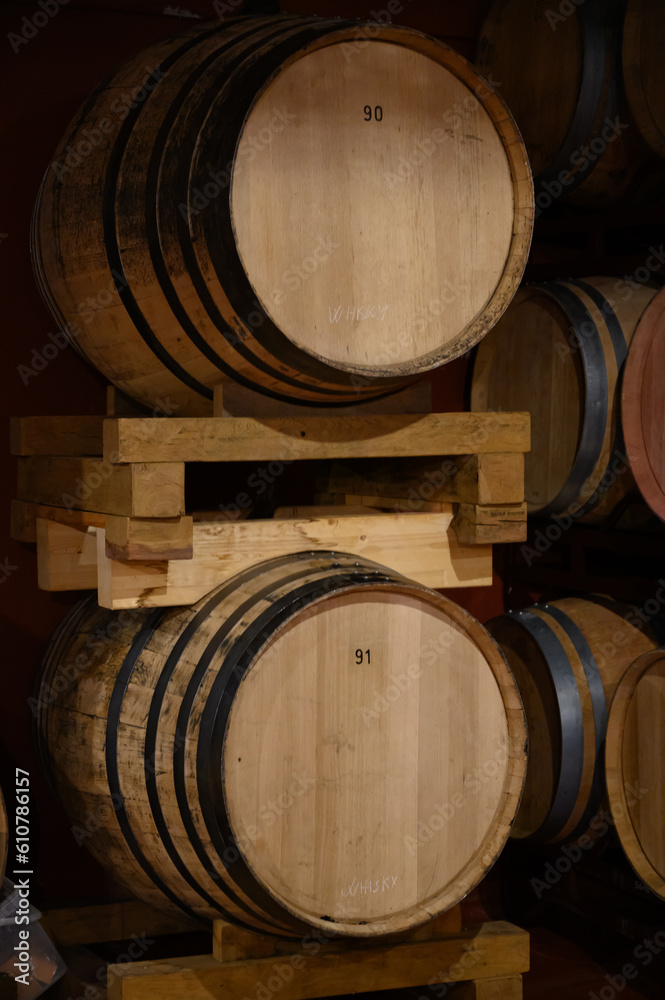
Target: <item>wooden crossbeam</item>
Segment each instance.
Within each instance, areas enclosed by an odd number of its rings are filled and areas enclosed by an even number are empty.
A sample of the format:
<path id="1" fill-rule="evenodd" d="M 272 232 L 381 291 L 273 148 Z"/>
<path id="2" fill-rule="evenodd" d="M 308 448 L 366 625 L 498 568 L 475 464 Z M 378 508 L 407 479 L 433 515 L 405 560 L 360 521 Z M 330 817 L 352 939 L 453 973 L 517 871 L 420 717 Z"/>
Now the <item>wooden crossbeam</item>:
<path id="1" fill-rule="evenodd" d="M 517 413 L 454 413 L 445 414 L 350 417 L 332 416 L 257 420 L 250 418 L 172 418 L 168 419 L 132 418 L 107 419 L 104 423 L 104 457 L 116 463 L 199 461 L 289 461 L 293 460 L 477 454 L 528 451 L 530 446 L 529 415 Z"/>
<path id="2" fill-rule="evenodd" d="M 193 559 L 159 563 L 155 561 L 125 563 L 107 558 L 104 531 L 97 532 L 99 605 L 112 609 L 193 604 L 215 587 L 247 567 L 263 560 L 300 551 L 317 550 L 348 552 L 364 556 L 426 586 L 437 588 L 488 586 L 492 583 L 492 546 L 461 546 L 451 526 L 453 514 L 449 513 L 309 518 L 298 520 L 260 520 L 233 522 L 193 523 Z"/>

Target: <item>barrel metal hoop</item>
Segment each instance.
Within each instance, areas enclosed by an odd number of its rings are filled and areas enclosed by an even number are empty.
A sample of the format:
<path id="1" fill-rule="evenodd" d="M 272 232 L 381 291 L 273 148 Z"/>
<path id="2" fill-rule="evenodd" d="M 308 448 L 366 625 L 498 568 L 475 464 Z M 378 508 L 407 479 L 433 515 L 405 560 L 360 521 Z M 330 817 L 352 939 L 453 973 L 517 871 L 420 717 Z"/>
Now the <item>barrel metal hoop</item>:
<path id="1" fill-rule="evenodd" d="M 583 424 L 576 456 L 568 479 L 556 497 L 537 513 L 541 517 L 564 513 L 577 498 L 601 456 L 607 425 L 609 402 L 608 379 L 602 340 L 590 313 L 573 292 L 558 283 L 542 283 L 534 286 L 557 301 L 578 331 L 583 327 L 590 330 L 590 336 L 580 337 L 580 352 L 584 371 L 586 404 Z"/>
<path id="2" fill-rule="evenodd" d="M 590 130 L 600 117 L 599 110 L 604 111 L 605 118 L 618 113 L 618 96 L 615 87 L 610 84 L 604 109 L 600 108 L 606 84 L 609 61 L 611 75 L 616 57 L 613 46 L 608 45 L 608 7 L 617 8 L 611 12 L 610 21 L 619 21 L 618 8 L 620 0 L 588 0 L 576 10 L 582 35 L 583 69 L 577 104 L 570 127 L 552 163 L 534 179 L 537 196 L 542 193 L 552 197 L 544 188 L 544 184 L 561 183 L 559 179 L 562 174 L 572 175 L 572 181 L 563 188 L 568 195 L 581 186 L 591 175 L 597 164 L 597 159 L 590 169 L 573 171 L 572 157 L 597 137 L 599 129 L 590 135 Z"/>
<path id="3" fill-rule="evenodd" d="M 118 758 L 118 731 L 122 704 L 136 663 L 151 637 L 168 610 L 162 608 L 150 614 L 136 635 L 117 675 L 108 708 L 106 730 L 105 760 L 110 796 L 118 799 L 118 804 L 114 806 L 116 817 L 126 842 L 136 862 L 166 897 L 192 919 L 199 921 L 198 915 L 186 904 L 165 884 L 149 862 L 139 845 L 127 815 L 119 777 Z"/>
<path id="4" fill-rule="evenodd" d="M 201 718 L 197 762 L 197 774 L 201 809 L 209 833 L 221 857 L 229 848 L 236 857 L 229 869 L 236 883 L 264 909 L 268 905 L 271 910 L 277 905 L 274 899 L 258 882 L 248 868 L 234 838 L 225 808 L 222 767 L 210 766 L 211 761 L 223 761 L 222 750 L 232 705 L 241 680 L 260 650 L 281 625 L 292 617 L 296 609 L 303 609 L 320 598 L 350 587 L 358 587 L 358 578 L 352 573 L 345 572 L 334 577 L 308 583 L 284 596 L 259 615 L 227 653 L 222 668 L 215 680 Z M 301 927 L 303 923 L 280 906 L 279 911 L 282 919 Z M 403 584 L 403 580 L 396 578 L 391 581 L 396 585 Z"/>
<path id="5" fill-rule="evenodd" d="M 604 748 L 608 717 L 607 701 L 600 673 L 592 651 L 583 633 L 574 621 L 558 607 L 548 604 L 541 607 L 562 626 L 568 635 L 582 664 L 590 693 L 594 719 L 595 747 L 595 760 L 593 777 L 588 802 L 576 827 L 567 839 L 575 840 L 587 830 L 593 818 L 597 813 L 602 802 L 604 786 Z"/>
<path id="6" fill-rule="evenodd" d="M 518 611 L 507 615 L 528 631 L 542 651 L 549 668 L 559 709 L 559 720 L 561 736 L 561 757 L 558 782 L 549 813 L 539 828 L 524 840 L 540 842 L 552 839 L 564 828 L 574 809 L 581 785 L 584 759 L 584 738 L 582 708 L 577 682 L 564 648 L 552 629 L 539 617 L 529 611 Z"/>

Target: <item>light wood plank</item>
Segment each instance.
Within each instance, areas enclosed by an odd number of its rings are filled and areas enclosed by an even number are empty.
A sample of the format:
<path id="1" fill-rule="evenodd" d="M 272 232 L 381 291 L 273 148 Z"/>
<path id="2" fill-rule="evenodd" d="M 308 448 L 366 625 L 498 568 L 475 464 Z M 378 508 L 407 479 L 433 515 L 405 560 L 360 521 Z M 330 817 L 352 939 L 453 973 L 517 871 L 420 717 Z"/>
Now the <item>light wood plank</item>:
<path id="1" fill-rule="evenodd" d="M 191 932 L 197 926 L 155 909 L 142 901 L 136 899 L 120 902 L 52 909 L 43 913 L 40 922 L 56 945 L 64 947 L 75 945 L 124 940 L 135 934 L 144 934 L 149 937 L 166 934 Z"/>
<path id="2" fill-rule="evenodd" d="M 65 591 L 83 589 L 95 589 L 97 585 L 97 548 L 96 529 L 92 527 L 83 530 L 37 517 L 36 526 L 38 582 L 39 588 L 46 591 Z"/>
<path id="3" fill-rule="evenodd" d="M 18 496 L 20 500 L 72 509 L 139 517 L 177 517 L 184 513 L 184 463 L 168 462 L 153 464 L 116 465 L 94 459 L 44 456 L 32 456 L 18 458 Z"/>
<path id="4" fill-rule="evenodd" d="M 107 558 L 104 533 L 98 532 L 99 605 L 113 609 L 193 604 L 216 586 L 249 566 L 270 558 L 306 550 L 330 550 L 361 555 L 431 588 L 489 586 L 492 581 L 492 551 L 490 546 L 461 547 L 451 526 L 452 513 L 324 518 L 312 518 L 305 520 L 266 520 L 194 524 L 194 553 L 192 559 L 172 562 L 121 563 Z"/>
<path id="5" fill-rule="evenodd" d="M 466 931 L 443 940 L 347 950 L 323 948 L 317 952 L 318 943 L 312 936 L 302 954 L 276 961 L 274 957 L 222 963 L 209 956 L 136 963 L 109 966 L 109 1000 L 220 1000 L 236 1000 L 246 996 L 255 997 L 260 984 L 270 993 L 266 983 L 273 977 L 282 984 L 279 993 L 281 1000 L 309 1000 L 313 998 L 400 988 L 433 982 L 457 982 L 473 974 L 475 980 L 505 978 L 526 971 L 529 965 L 529 935 L 504 921 L 484 925 L 473 932 Z"/>
<path id="6" fill-rule="evenodd" d="M 382 516 L 384 511 L 373 508 L 369 505 L 359 503 L 354 505 L 340 504 L 321 504 L 285 507 L 277 508 L 272 516 L 276 519 L 287 520 L 317 517 L 328 517 L 332 518 L 354 516 Z"/>
<path id="7" fill-rule="evenodd" d="M 214 416 L 252 417 L 257 419 L 293 417 L 297 419 L 308 416 L 320 418 L 323 414 L 321 406 L 305 406 L 278 400 L 229 380 L 214 387 Z M 342 411 L 335 409 L 334 414 L 345 416 L 368 416 L 372 415 L 432 413 L 432 395 L 431 382 L 424 378 L 395 393 L 381 398 L 343 407 Z"/>
<path id="8" fill-rule="evenodd" d="M 191 559 L 193 555 L 193 517 L 185 517 L 165 519 L 133 518 L 108 515 L 106 519 L 106 553 L 109 558 L 124 561 L 168 560 Z"/>
<path id="9" fill-rule="evenodd" d="M 104 456 L 114 462 L 235 461 L 286 461 L 303 459 L 448 455 L 526 451 L 529 447 L 529 416 L 517 413 L 454 413 L 446 414 L 345 417 L 331 416 L 258 420 L 247 418 L 174 418 L 167 420 L 121 418 L 104 420 Z"/>
<path id="10" fill-rule="evenodd" d="M 102 433 L 104 416 L 99 415 L 91 416 L 39 416 L 12 418 L 10 426 L 11 454 L 22 456 L 35 455 L 57 455 L 102 456 Z"/>
<path id="11" fill-rule="evenodd" d="M 89 527 L 104 527 L 106 522 L 106 515 L 89 511 L 69 510 L 65 508 L 13 500 L 11 508 L 11 537 L 18 541 L 32 543 L 37 541 L 36 525 L 37 517 L 58 522 L 83 531 Z"/>
<path id="12" fill-rule="evenodd" d="M 517 453 L 473 454 L 455 459 L 450 458 L 402 459 L 389 464 L 379 462 L 369 463 L 360 468 L 333 463 L 328 474 L 320 477 L 316 485 L 320 491 L 335 494 L 384 497 L 407 501 L 410 509 L 420 509 L 421 503 L 454 502 L 493 504 L 521 503 L 524 499 L 524 454 Z"/>

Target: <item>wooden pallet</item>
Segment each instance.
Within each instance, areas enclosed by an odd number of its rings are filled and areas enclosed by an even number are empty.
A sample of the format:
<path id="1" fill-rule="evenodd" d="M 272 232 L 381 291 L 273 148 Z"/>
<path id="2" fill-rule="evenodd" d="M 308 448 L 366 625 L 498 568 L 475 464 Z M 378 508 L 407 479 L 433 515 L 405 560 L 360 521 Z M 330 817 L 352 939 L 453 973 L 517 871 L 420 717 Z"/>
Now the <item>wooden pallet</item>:
<path id="1" fill-rule="evenodd" d="M 394 412 L 397 397 L 351 409 L 352 414 L 301 415 L 298 407 L 271 401 L 226 385 L 215 393 L 217 416 L 194 418 L 136 416 L 38 417 L 16 418 L 12 424 L 12 452 L 18 456 L 18 497 L 12 509 L 12 538 L 37 544 L 39 587 L 50 591 L 97 589 L 100 605 L 113 609 L 193 604 L 221 582 L 259 560 L 313 549 L 357 553 L 432 588 L 485 586 L 492 583 L 492 543 L 519 541 L 526 536 L 526 511 L 523 501 L 523 452 L 529 448 L 528 414 L 428 413 L 421 393 L 405 389 L 403 413 Z M 381 494 L 381 486 L 366 484 L 330 507 L 281 509 L 273 519 L 243 520 L 224 511 L 185 513 L 185 463 L 191 462 L 227 463 L 379 458 L 394 471 L 379 482 L 390 487 L 391 504 L 378 504 L 370 498 Z M 441 478 L 442 459 L 431 456 L 450 456 L 446 487 L 438 491 L 436 504 L 417 508 L 398 500 L 409 497 L 394 480 L 401 463 L 418 459 L 421 490 L 427 486 L 430 468 Z M 109 407 L 112 413 L 126 412 L 128 404 L 112 392 Z M 400 477 L 412 490 L 416 474 L 409 470 Z M 237 413 L 258 410 L 262 416 L 229 415 L 229 405 Z"/>
<path id="2" fill-rule="evenodd" d="M 278 993 L 282 1000 L 311 1000 L 318 997 L 345 996 L 351 993 L 377 994 L 407 987 L 428 987 L 447 982 L 451 996 L 487 1000 L 519 1000 L 522 996 L 522 974 L 529 969 L 529 935 L 506 921 L 488 923 L 469 929 L 462 929 L 460 906 L 395 941 L 336 941 L 315 930 L 298 942 L 267 937 L 218 920 L 214 923 L 211 955 L 151 959 L 148 949 L 139 961 L 107 965 L 107 1000 L 216 1000 L 268 997 Z M 154 943 L 159 934 L 189 929 L 170 923 L 137 902 L 46 913 L 45 923 L 57 946 L 91 943 L 90 926 L 98 936 L 136 933 Z M 65 990 L 79 989 L 85 994 L 86 981 L 72 976 L 65 983 Z M 90 982 L 99 990 L 101 978 L 96 969 Z"/>

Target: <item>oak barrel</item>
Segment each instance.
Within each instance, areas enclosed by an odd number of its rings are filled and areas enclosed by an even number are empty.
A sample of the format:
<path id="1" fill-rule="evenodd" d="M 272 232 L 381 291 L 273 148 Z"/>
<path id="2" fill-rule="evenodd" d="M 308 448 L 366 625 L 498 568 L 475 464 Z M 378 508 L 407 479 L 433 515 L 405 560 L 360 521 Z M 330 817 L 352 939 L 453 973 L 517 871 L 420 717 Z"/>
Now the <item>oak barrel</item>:
<path id="1" fill-rule="evenodd" d="M 665 647 L 656 651 L 644 654 L 635 661 L 619 683 L 610 708 L 605 755 L 608 796 L 617 832 L 627 857 L 640 878 L 656 894 L 665 901 Z"/>
<path id="2" fill-rule="evenodd" d="M 647 143 L 660 157 L 665 157 L 665 71 L 662 55 L 665 44 L 665 7 L 660 0 L 628 0 L 625 16 L 623 38 L 623 75 L 626 94 L 632 115 Z"/>
<path id="3" fill-rule="evenodd" d="M 588 522 L 602 522 L 623 500 L 637 493 L 620 436 L 620 376 L 638 320 L 656 292 L 649 284 L 635 288 L 616 278 L 596 277 L 583 280 L 560 281 L 526 286 L 519 291 L 505 315 L 478 348 L 473 371 L 471 398 L 472 410 L 528 411 L 531 415 L 532 442 L 530 452 L 525 457 L 525 496 L 529 512 L 540 516 L 563 515 Z"/>
<path id="4" fill-rule="evenodd" d="M 650 152 L 628 114 L 621 77 L 622 0 L 586 0 L 572 4 L 544 3 L 539 0 L 495 0 L 482 26 L 477 55 L 478 69 L 490 76 L 511 109 L 526 144 L 533 171 L 536 196 L 536 215 L 561 197 L 591 207 L 602 207 L 619 199 L 628 192 Z"/>
<path id="5" fill-rule="evenodd" d="M 72 343 L 118 388 L 151 407 L 169 397 L 178 416 L 209 411 L 213 385 L 231 379 L 281 399 L 341 405 L 380 395 L 467 351 L 487 332 L 513 296 L 525 266 L 533 224 L 533 189 L 525 149 L 504 102 L 461 55 L 414 30 L 370 23 L 298 17 L 262 17 L 207 24 L 143 50 L 104 81 L 82 106 L 60 143 L 44 179 L 36 208 L 33 254 L 38 283 L 57 324 L 68 329 Z"/>
<path id="6" fill-rule="evenodd" d="M 499 644 L 514 675 L 524 705 L 529 739 L 529 755 L 523 796 L 511 837 L 541 843 L 577 840 L 587 832 L 593 834 L 598 812 L 604 798 L 603 753 L 607 724 L 607 710 L 616 687 L 635 658 L 657 647 L 662 624 L 643 610 L 599 597 L 587 599 L 571 597 L 505 614 L 488 623 L 487 628 Z"/>
<path id="7" fill-rule="evenodd" d="M 622 420 L 626 449 L 632 471 L 642 496 L 656 515 L 665 522 L 665 290 L 661 290 L 652 301 L 641 318 L 631 343 L 625 368 L 622 396 Z"/>
<path id="8" fill-rule="evenodd" d="M 112 613 L 85 600 L 61 623 L 46 657 L 36 705 L 41 756 L 78 837 L 123 885 L 152 904 L 205 920 L 222 916 L 259 930 L 294 936 L 313 926 L 356 938 L 391 933 L 417 925 L 458 902 L 482 877 L 503 847 L 517 808 L 525 771 L 525 726 L 517 689 L 499 649 L 482 626 L 452 602 L 373 563 L 340 553 L 308 552 L 264 562 L 218 588 L 192 608 Z"/>

